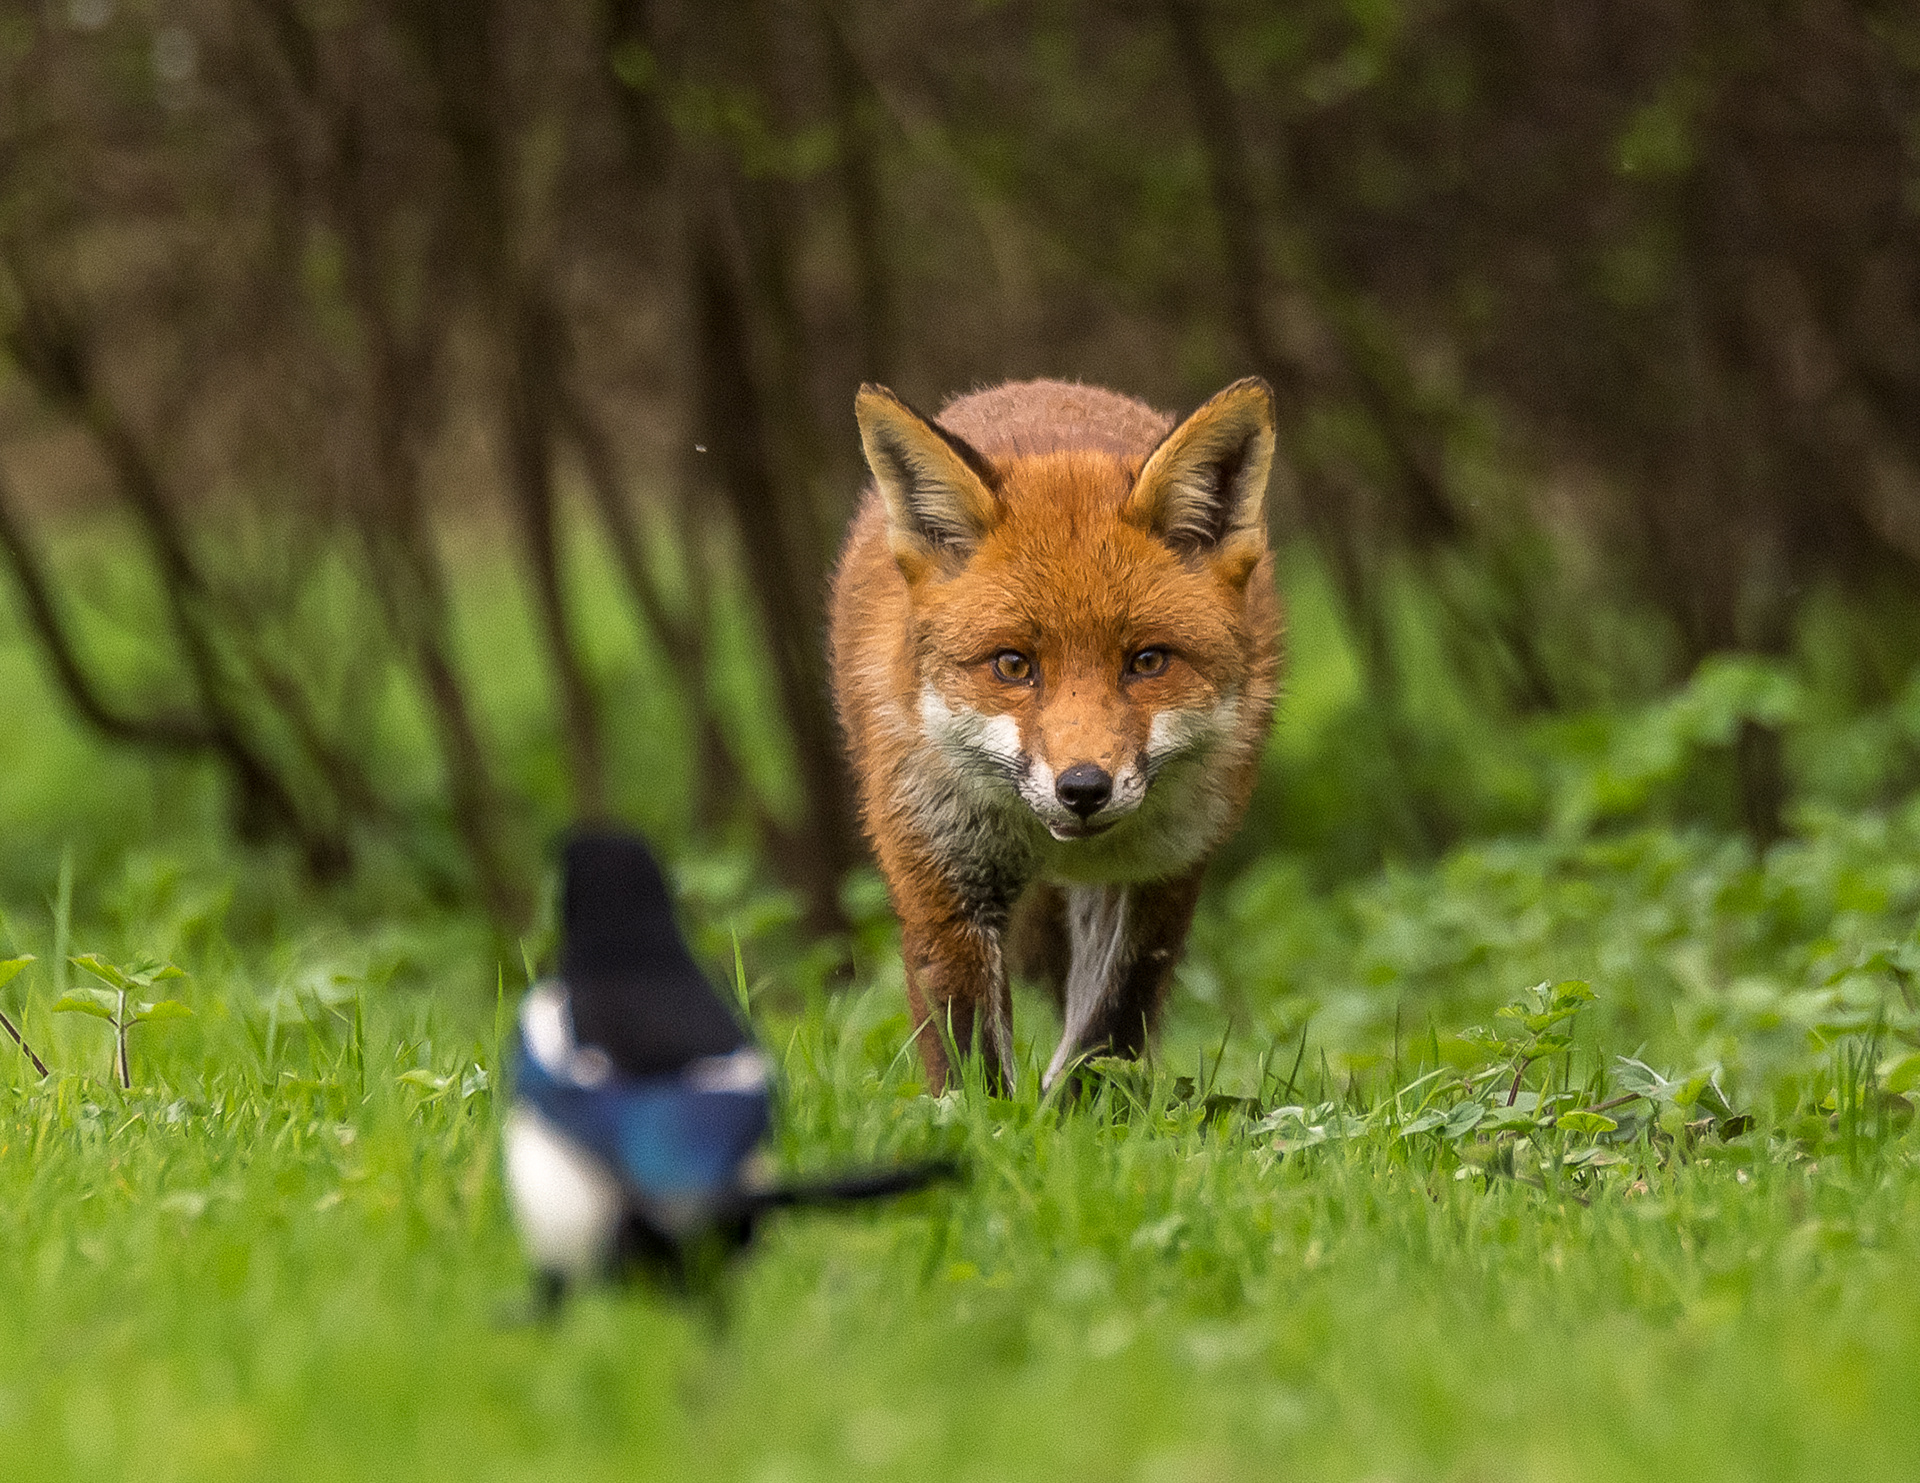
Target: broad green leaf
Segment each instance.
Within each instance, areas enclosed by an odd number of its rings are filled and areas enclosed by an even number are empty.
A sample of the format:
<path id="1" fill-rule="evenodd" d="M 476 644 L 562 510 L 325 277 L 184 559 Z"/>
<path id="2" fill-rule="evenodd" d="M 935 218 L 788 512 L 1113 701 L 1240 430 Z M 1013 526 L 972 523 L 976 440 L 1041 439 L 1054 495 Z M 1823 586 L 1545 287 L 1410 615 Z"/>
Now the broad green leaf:
<path id="1" fill-rule="evenodd" d="M 132 1017 L 135 1022 L 145 1022 L 190 1017 L 193 1012 L 191 1008 L 181 1001 L 169 999 L 150 1003 L 142 1003 Z"/>
<path id="2" fill-rule="evenodd" d="M 1615 1056 L 1615 1073 L 1622 1089 L 1658 1102 L 1674 1100 L 1678 1089 L 1677 1084 L 1660 1075 L 1643 1061 L 1623 1056 Z"/>
<path id="3" fill-rule="evenodd" d="M 36 960 L 32 955 L 25 955 L 4 961 L 0 961 L 0 986 L 7 984 L 28 965 Z"/>
<path id="4" fill-rule="evenodd" d="M 1676 1101 L 1683 1106 L 1697 1106 L 1717 1118 L 1731 1117 L 1735 1112 L 1714 1079 L 1714 1069 L 1708 1069 L 1696 1073 L 1689 1078 L 1676 1097 Z"/>
<path id="5" fill-rule="evenodd" d="M 1920 1083 L 1920 1052 L 1914 1052 L 1884 1063 L 1880 1069 L 1881 1084 L 1890 1092 L 1904 1094 Z"/>
<path id="6" fill-rule="evenodd" d="M 91 997 L 93 990 L 66 994 L 53 1006 L 54 1013 L 75 1012 L 87 1014 L 109 1022 L 114 1019 L 114 1010 Z"/>
<path id="7" fill-rule="evenodd" d="M 1615 1130 L 1619 1125 L 1615 1119 L 1599 1112 L 1587 1110 L 1576 1110 L 1560 1114 L 1556 1121 L 1558 1127 L 1574 1134 L 1590 1136 Z"/>
<path id="8" fill-rule="evenodd" d="M 1445 1123 L 1447 1114 L 1440 1109 L 1428 1109 L 1402 1125 L 1400 1129 L 1400 1136 L 1407 1137 L 1441 1127 Z"/>
<path id="9" fill-rule="evenodd" d="M 134 987 L 126 974 L 117 966 L 96 954 L 69 957 L 71 963 L 110 984 L 116 989 L 124 990 Z"/>
<path id="10" fill-rule="evenodd" d="M 1551 1004 L 1557 1009 L 1572 1009 L 1593 1001 L 1597 996 L 1589 984 L 1581 980 L 1565 980 L 1553 986 Z"/>
<path id="11" fill-rule="evenodd" d="M 1441 1128 L 1441 1136 L 1448 1140 L 1455 1140 L 1471 1132 L 1481 1123 L 1487 1112 L 1486 1104 L 1476 1101 L 1467 1101 L 1456 1105 L 1448 1114 Z"/>

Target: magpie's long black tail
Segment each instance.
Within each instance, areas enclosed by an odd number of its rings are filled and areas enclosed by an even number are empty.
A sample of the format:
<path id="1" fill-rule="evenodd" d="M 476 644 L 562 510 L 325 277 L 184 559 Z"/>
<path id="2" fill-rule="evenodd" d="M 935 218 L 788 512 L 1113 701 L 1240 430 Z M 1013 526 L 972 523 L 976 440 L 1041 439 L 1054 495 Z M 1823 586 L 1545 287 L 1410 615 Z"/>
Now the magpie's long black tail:
<path id="1" fill-rule="evenodd" d="M 757 1211 L 804 1206 L 832 1205 L 899 1196 L 961 1177 L 962 1167 L 954 1160 L 935 1160 L 880 1169 L 850 1171 L 834 1175 L 791 1180 L 752 1193 L 749 1197 L 750 1207 Z"/>

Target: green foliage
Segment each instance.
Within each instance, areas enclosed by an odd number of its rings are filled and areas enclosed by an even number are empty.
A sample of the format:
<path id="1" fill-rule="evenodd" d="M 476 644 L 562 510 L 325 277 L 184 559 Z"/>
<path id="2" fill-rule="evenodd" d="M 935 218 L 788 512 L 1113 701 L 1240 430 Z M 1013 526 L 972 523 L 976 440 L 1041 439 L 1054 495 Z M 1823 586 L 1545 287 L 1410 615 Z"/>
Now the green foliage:
<path id="1" fill-rule="evenodd" d="M 1754 1130 L 1755 1118 L 1731 1108 L 1711 1067 L 1683 1077 L 1666 1077 L 1638 1058 L 1613 1056 L 1611 1083 L 1604 1064 L 1574 1070 L 1572 1022 L 1596 996 L 1586 983 L 1539 984 L 1500 1010 L 1491 1026 L 1469 1028 L 1460 1038 L 1486 1057 L 1463 1068 L 1442 1062 L 1426 1073 L 1389 1087 L 1371 1106 L 1363 1101 L 1356 1081 L 1339 1100 L 1277 1107 L 1260 1118 L 1254 1132 L 1273 1135 L 1275 1148 L 1292 1155 L 1333 1143 L 1370 1142 L 1385 1152 L 1411 1139 L 1424 1149 L 1429 1175 L 1513 1177 L 1544 1188 L 1543 1175 L 1577 1199 L 1588 1199 L 1605 1185 L 1605 1169 L 1634 1181 L 1700 1154 L 1699 1140 L 1710 1135 L 1724 1144 Z M 1773 1151 L 1784 1160 L 1808 1157 L 1808 1145 L 1797 1138 L 1784 1138 Z M 1529 1087 L 1528 1072 L 1543 1067 Z"/>
<path id="2" fill-rule="evenodd" d="M 70 962 L 110 985 L 107 989 L 85 988 L 63 995 L 53 1006 L 53 1013 L 82 1013 L 105 1021 L 114 1033 L 114 1066 L 123 1090 L 131 1087 L 131 1070 L 128 1046 L 128 1031 L 146 1023 L 190 1017 L 192 1010 L 184 1003 L 175 999 L 143 1000 L 136 996 L 161 982 L 185 976 L 177 966 L 146 960 L 122 968 L 94 954 L 70 958 Z"/>
<path id="3" fill-rule="evenodd" d="M 1393 758 L 1332 605 L 1295 569 L 1295 675 L 1266 779 L 1304 795 L 1257 819 L 1206 895 L 1155 1061 L 1091 1066 L 1077 1098 L 1036 1088 L 1058 1026 L 1037 994 L 1017 1001 L 1018 1095 L 923 1095 L 885 891 L 871 872 L 842 882 L 846 940 L 802 937 L 797 900 L 742 843 L 676 849 L 673 874 L 696 950 L 752 1016 L 783 1077 L 775 1162 L 795 1172 L 948 1150 L 968 1164 L 967 1183 L 884 1210 L 777 1218 L 712 1315 L 655 1294 L 592 1294 L 548 1328 L 503 1323 L 528 1281 L 499 1188 L 500 1044 L 515 995 L 552 950 L 546 924 L 504 951 L 391 860 L 337 895 L 314 896 L 274 854 L 232 859 L 210 794 L 191 770 L 137 775 L 68 733 L 2 644 L 0 680 L 35 698 L 0 748 L 1 891 L 8 1023 L 45 1059 L 0 1059 L 0 1453 L 35 1458 L 36 1476 L 313 1477 L 1027 1478 L 1495 1477 L 1564 1480 L 1697 1472 L 1721 1477 L 1906 1477 L 1920 1438 L 1905 1379 L 1920 1363 L 1920 1145 L 1912 1110 L 1920 1075 L 1920 808 L 1898 771 L 1912 689 L 1851 693 L 1831 649 L 1813 643 L 1789 664 L 1709 665 L 1676 691 L 1527 727 L 1493 721 L 1465 672 L 1430 654 L 1414 763 L 1454 782 L 1456 843 L 1403 848 Z M 1732 738 L 1748 720 L 1782 727 L 1797 780 L 1793 836 L 1761 854 L 1731 828 L 1718 794 Z M 519 616 L 476 606 L 480 646 L 514 655 Z M 642 772 L 658 834 L 687 839 L 680 801 Z M 513 673 L 496 680 L 499 715 L 531 713 Z M 516 765 L 536 784 L 551 771 L 537 739 Z"/>
<path id="4" fill-rule="evenodd" d="M 786 1087 L 775 1156 L 794 1170 L 947 1148 L 968 1162 L 966 1184 L 881 1211 L 779 1218 L 728 1287 L 720 1322 L 658 1294 L 590 1295 L 548 1328 L 501 1321 L 527 1278 L 505 1219 L 497 1163 L 498 1030 L 450 958 L 434 997 L 367 989 L 275 1011 L 271 980 L 203 979 L 202 1041 L 156 1049 L 148 1082 L 124 1094 L 82 1075 L 0 1090 L 0 1292 L 14 1318 L 0 1334 L 0 1441 L 44 1476 L 357 1478 L 454 1470 L 499 1476 L 839 1479 L 1049 1475 L 1267 1477 L 1277 1455 L 1306 1475 L 1612 1478 L 1674 1468 L 1737 1477 L 1819 1477 L 1843 1450 L 1851 1477 L 1902 1478 L 1920 1434 L 1901 1386 L 1920 1353 L 1920 1307 L 1908 1276 L 1920 1254 L 1920 1153 L 1906 1124 L 1862 1117 L 1850 1164 L 1837 1126 L 1808 1158 L 1788 1120 L 1722 1139 L 1697 1124 L 1691 1078 L 1620 1066 L 1607 1091 L 1639 1099 L 1586 1123 L 1592 1086 L 1541 1064 L 1509 1108 L 1510 1049 L 1581 1028 L 1606 997 L 1537 1031 L 1538 998 L 1490 1024 L 1486 1059 L 1394 1078 L 1370 1100 L 1252 1111 L 1207 1104 L 1240 1077 L 1219 1067 L 1182 1088 L 1166 1065 L 1217 1046 L 1190 1017 L 1176 1027 L 1160 1066 L 1118 1072 L 1071 1105 L 1034 1089 L 1046 1041 L 1028 1041 L 1019 1096 L 921 1095 L 897 991 L 878 986 L 762 1022 Z M 1864 1083 L 1835 1082 L 1835 1116 L 1872 1104 Z M 1644 1115 L 1684 1107 L 1677 1129 Z"/>
<path id="5" fill-rule="evenodd" d="M 193 982 L 195 1014 L 144 1045 L 138 1082 L 100 1076 L 84 1013 L 51 1015 L 54 985 L 30 973 L 8 986 L 54 1071 L 44 1084 L 15 1061 L 0 1114 L 0 1445 L 50 1476 L 353 1477 L 423 1474 L 823 1478 L 1056 1474 L 1267 1477 L 1277 1455 L 1307 1475 L 1610 1478 L 1676 1468 L 1739 1477 L 1818 1477 L 1840 1451 L 1860 1478 L 1901 1478 L 1920 1439 L 1897 1379 L 1920 1360 L 1920 1310 L 1907 1277 L 1920 1253 L 1920 1155 L 1909 1096 L 1920 1075 L 1914 1007 L 1920 808 L 1808 812 L 1800 838 L 1767 854 L 1698 826 L 1477 841 L 1428 863 L 1318 886 L 1298 863 L 1273 856 L 1210 892 L 1168 1034 L 1153 1065 L 1098 1065 L 1078 1101 L 1036 1092 L 1056 1025 L 1032 995 L 1018 1001 L 1019 1095 L 922 1095 L 885 899 L 865 876 L 842 893 L 858 927 L 854 991 L 825 996 L 819 958 L 796 947 L 790 903 L 733 853 L 682 860 L 676 871 L 695 941 L 752 1012 L 783 1074 L 776 1161 L 794 1171 L 949 1150 L 969 1165 L 966 1185 L 882 1211 L 779 1219 L 728 1287 L 722 1324 L 653 1294 L 590 1296 L 549 1329 L 501 1325 L 527 1277 L 504 1213 L 497 1163 L 502 1018 L 523 971 L 491 965 L 460 921 L 411 908 L 362 925 L 210 865 L 132 857 L 9 902 L 15 948 L 45 952 L 56 931 L 112 949 L 73 963 L 137 1009 L 175 980 L 137 945 L 162 942 Z"/>
<path id="6" fill-rule="evenodd" d="M 1756 729 L 1781 738 L 1787 810 L 1886 808 L 1920 783 L 1920 674 L 1862 677 L 1854 622 L 1813 610 L 1790 659 L 1723 654 L 1707 658 L 1677 685 L 1662 686 L 1657 661 L 1638 687 L 1532 716 L 1516 714 L 1497 680 L 1436 641 L 1451 622 L 1440 583 L 1401 578 L 1390 636 L 1401 666 L 1391 687 L 1368 689 L 1363 657 L 1318 563 L 1296 550 L 1282 565 L 1289 618 L 1286 694 L 1247 832 L 1232 847 L 1239 862 L 1280 850 L 1307 861 L 1318 879 L 1363 875 L 1388 860 L 1431 858 L 1447 845 L 1492 835 L 1541 834 L 1572 841 L 1658 823 L 1730 833 L 1743 827 L 1738 751 L 1744 734 Z M 1604 624 L 1632 628 L 1631 613 L 1550 617 L 1568 648 L 1594 648 Z M 1485 580 L 1460 577 L 1452 602 L 1497 606 L 1500 597 Z M 1573 686 L 1580 669 L 1571 659 L 1555 669 Z"/>

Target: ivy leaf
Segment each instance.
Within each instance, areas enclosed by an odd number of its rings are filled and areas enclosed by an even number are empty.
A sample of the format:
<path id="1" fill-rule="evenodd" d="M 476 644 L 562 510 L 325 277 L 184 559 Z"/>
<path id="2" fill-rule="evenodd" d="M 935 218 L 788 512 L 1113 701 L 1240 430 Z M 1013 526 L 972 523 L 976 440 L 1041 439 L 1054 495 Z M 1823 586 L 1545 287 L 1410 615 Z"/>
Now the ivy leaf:
<path id="1" fill-rule="evenodd" d="M 1558 1127 L 1571 1133 L 1590 1136 L 1613 1131 L 1619 1126 L 1614 1118 L 1598 1112 L 1587 1110 L 1575 1110 L 1560 1114 L 1556 1121 Z"/>

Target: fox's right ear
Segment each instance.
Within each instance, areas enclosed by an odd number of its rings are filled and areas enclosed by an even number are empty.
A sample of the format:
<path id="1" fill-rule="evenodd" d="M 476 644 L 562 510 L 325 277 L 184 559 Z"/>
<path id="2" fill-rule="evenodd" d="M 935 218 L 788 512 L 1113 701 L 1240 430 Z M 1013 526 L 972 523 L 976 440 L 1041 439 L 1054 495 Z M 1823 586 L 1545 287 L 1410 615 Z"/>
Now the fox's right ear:
<path id="1" fill-rule="evenodd" d="M 999 502 L 991 487 L 991 471 L 985 460 L 962 440 L 936 426 L 886 388 L 867 383 L 856 396 L 855 410 L 866 459 L 887 506 L 890 546 L 904 569 L 948 557 L 964 558 L 1000 518 Z"/>

